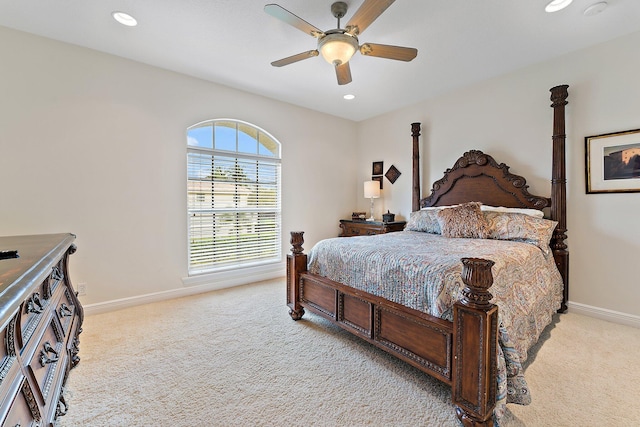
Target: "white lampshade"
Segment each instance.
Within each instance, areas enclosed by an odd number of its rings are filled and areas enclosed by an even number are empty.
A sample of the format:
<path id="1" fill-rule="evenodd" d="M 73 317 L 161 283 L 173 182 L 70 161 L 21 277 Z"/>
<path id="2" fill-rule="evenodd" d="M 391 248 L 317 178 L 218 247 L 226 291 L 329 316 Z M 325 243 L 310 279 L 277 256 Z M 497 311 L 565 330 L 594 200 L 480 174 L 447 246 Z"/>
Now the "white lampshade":
<path id="1" fill-rule="evenodd" d="M 358 41 L 354 37 L 347 34 L 337 33 L 328 34 L 321 38 L 318 43 L 318 49 L 326 61 L 333 65 L 340 65 L 348 62 L 354 54 L 358 48 Z"/>
<path id="2" fill-rule="evenodd" d="M 379 198 L 380 196 L 380 182 L 378 181 L 373 180 L 371 181 L 365 181 L 364 184 L 364 197 L 367 198 Z"/>

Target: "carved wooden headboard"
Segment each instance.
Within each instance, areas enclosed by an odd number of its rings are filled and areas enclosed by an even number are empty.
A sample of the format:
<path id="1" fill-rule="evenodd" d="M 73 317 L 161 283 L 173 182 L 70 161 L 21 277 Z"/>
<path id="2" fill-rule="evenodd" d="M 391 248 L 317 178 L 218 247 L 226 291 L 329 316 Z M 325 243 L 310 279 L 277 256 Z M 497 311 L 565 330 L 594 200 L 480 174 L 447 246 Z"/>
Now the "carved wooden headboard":
<path id="1" fill-rule="evenodd" d="M 542 209 L 550 206 L 551 202 L 550 198 L 532 195 L 528 191 L 525 178 L 509 173 L 509 167 L 503 163 L 498 164 L 493 157 L 477 150 L 471 150 L 458 159 L 453 167 L 445 171 L 444 177 L 434 183 L 430 195 L 420 201 L 420 207 L 449 205 L 463 203 L 471 201 L 477 201 L 487 205 L 526 208 Z"/>

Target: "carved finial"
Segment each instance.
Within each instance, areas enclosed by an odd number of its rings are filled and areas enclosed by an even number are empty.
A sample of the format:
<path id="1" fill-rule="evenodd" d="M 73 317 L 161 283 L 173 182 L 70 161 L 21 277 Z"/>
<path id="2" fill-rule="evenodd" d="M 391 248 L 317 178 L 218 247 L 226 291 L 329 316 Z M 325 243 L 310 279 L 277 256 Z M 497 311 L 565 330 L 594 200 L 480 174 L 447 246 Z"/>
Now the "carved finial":
<path id="1" fill-rule="evenodd" d="M 463 294 L 462 303 L 470 306 L 483 307 L 488 305 L 493 295 L 487 290 L 493 285 L 493 277 L 491 271 L 494 262 L 490 260 L 475 258 L 461 258 L 463 266 L 462 279 L 466 286 L 462 292 Z"/>
<path id="2" fill-rule="evenodd" d="M 412 135 L 413 137 L 418 136 L 420 136 L 421 124 L 422 123 L 417 122 L 411 124 Z"/>
<path id="3" fill-rule="evenodd" d="M 454 168 L 464 168 L 474 164 L 479 166 L 483 166 L 488 164 L 494 167 L 502 169 L 503 165 L 498 165 L 496 161 L 490 156 L 486 154 L 479 150 L 471 150 L 464 153 L 458 160 L 454 166 Z"/>
<path id="4" fill-rule="evenodd" d="M 304 243 L 304 239 L 303 236 L 304 232 L 300 231 L 292 231 L 291 234 L 290 232 L 291 236 L 290 242 L 292 246 L 291 252 L 294 254 L 301 254 L 303 251 L 302 244 Z"/>
<path id="5" fill-rule="evenodd" d="M 550 89 L 551 95 L 551 100 L 552 102 L 551 107 L 555 108 L 555 107 L 568 104 L 567 98 L 568 96 L 568 92 L 567 90 L 569 86 L 567 85 L 560 85 Z"/>

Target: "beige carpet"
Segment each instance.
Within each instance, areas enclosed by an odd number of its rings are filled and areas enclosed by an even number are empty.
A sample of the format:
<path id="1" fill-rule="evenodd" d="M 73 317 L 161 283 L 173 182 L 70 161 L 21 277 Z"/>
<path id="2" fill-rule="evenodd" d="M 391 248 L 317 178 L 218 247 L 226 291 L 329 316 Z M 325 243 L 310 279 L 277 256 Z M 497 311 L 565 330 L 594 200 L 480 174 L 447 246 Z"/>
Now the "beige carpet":
<path id="1" fill-rule="evenodd" d="M 91 426 L 286 426 L 459 426 L 450 401 L 450 388 L 309 313 L 300 322 L 291 321 L 284 303 L 284 280 L 277 280 L 86 317 L 81 340 L 79 366 L 71 372 L 66 391 L 69 412 L 59 420 L 62 427 Z M 526 407 L 511 405 L 500 426 L 637 426 L 640 418 L 637 402 L 640 395 L 640 330 L 569 313 L 558 317 L 554 325 L 545 332 L 543 345 L 535 349 L 526 373 L 534 402 Z"/>

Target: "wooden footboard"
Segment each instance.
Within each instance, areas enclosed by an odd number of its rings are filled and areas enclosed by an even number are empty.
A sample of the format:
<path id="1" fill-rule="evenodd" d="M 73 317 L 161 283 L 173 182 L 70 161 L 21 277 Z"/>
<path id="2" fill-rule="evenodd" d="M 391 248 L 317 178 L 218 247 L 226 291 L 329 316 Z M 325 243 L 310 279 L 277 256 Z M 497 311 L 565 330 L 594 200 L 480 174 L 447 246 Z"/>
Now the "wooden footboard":
<path id="1" fill-rule="evenodd" d="M 428 374 L 452 386 L 452 395 L 459 419 L 467 426 L 493 426 L 492 416 L 496 397 L 497 307 L 489 303 L 492 295 L 487 291 L 493 281 L 491 274 L 492 261 L 472 258 L 463 258 L 464 299 L 454 305 L 454 322 L 446 321 L 314 274 L 307 272 L 307 256 L 302 252 L 303 232 L 291 232 L 292 249 L 287 260 L 287 304 L 292 318 L 297 321 L 305 314 L 305 308 L 328 319 L 336 324 Z"/>

